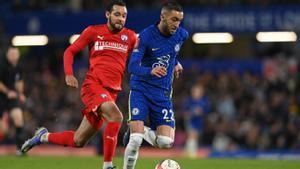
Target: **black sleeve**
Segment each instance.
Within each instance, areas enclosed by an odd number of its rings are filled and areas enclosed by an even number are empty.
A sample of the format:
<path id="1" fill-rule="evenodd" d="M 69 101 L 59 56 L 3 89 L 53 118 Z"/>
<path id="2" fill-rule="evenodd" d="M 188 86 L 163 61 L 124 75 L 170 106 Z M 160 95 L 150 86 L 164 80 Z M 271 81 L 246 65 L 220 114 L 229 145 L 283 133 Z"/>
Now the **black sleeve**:
<path id="1" fill-rule="evenodd" d="M 5 67 L 4 64 L 0 62 L 0 81 L 4 82 L 2 81 L 4 81 Z"/>
<path id="2" fill-rule="evenodd" d="M 16 74 L 17 72 L 18 76 L 16 80 L 18 81 L 19 80 L 23 80 L 23 73 L 22 69 L 23 71 L 22 66 L 21 68 L 19 64 L 16 69 Z"/>

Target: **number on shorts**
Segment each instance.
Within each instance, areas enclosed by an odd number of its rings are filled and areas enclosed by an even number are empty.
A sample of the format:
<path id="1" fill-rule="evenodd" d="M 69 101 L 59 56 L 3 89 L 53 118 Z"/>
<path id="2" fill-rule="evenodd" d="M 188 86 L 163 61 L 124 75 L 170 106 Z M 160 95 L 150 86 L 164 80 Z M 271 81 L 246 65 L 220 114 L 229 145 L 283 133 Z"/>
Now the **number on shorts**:
<path id="1" fill-rule="evenodd" d="M 168 111 L 167 109 L 163 109 L 162 112 L 164 115 L 163 119 L 167 121 L 174 121 L 175 120 L 174 117 L 174 113 L 172 109 L 171 109 Z"/>

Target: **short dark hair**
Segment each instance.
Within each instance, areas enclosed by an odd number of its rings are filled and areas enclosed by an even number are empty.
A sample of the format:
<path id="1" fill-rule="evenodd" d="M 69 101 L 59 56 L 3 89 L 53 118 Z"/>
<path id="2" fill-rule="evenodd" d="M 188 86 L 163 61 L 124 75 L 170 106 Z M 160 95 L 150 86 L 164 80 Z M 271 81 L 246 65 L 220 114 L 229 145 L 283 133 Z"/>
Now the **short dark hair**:
<path id="1" fill-rule="evenodd" d="M 171 11 L 174 10 L 179 12 L 183 12 L 183 9 L 181 5 L 175 1 L 170 1 L 165 3 L 164 2 L 162 9 L 163 10 Z"/>
<path id="2" fill-rule="evenodd" d="M 124 1 L 120 0 L 113 0 L 107 5 L 106 10 L 106 11 L 111 12 L 114 5 L 123 6 L 127 7 L 126 6 L 126 3 Z"/>

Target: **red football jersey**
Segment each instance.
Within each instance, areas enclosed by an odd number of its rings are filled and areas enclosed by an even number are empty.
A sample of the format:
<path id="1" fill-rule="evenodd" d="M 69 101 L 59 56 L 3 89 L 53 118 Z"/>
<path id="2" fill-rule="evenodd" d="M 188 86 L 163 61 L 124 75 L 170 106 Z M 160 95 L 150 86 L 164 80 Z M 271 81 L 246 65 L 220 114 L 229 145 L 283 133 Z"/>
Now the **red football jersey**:
<path id="1" fill-rule="evenodd" d="M 72 63 L 73 65 L 73 58 L 75 54 L 82 50 L 88 45 L 89 49 L 89 58 L 90 66 L 89 70 L 87 74 L 95 78 L 99 79 L 103 86 L 110 88 L 114 90 L 121 90 L 121 84 L 123 77 L 125 69 L 128 56 L 132 51 L 136 42 L 137 37 L 134 31 L 124 28 L 119 32 L 111 32 L 106 24 L 98 25 L 90 26 L 85 29 L 77 40 L 71 45 L 67 48 L 64 54 L 64 69 L 67 76 L 73 74 Z"/>

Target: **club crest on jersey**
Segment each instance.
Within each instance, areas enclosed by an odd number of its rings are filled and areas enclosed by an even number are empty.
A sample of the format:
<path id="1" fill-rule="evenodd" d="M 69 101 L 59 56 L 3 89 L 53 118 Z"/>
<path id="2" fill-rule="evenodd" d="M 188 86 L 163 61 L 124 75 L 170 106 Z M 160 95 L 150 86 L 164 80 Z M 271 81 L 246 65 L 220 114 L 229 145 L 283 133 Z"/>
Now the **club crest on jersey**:
<path id="1" fill-rule="evenodd" d="M 121 40 L 125 42 L 126 41 L 128 40 L 128 36 L 126 35 L 121 35 Z"/>
<path id="2" fill-rule="evenodd" d="M 176 44 L 174 48 L 175 52 L 179 52 L 180 48 L 180 45 L 178 44 Z"/>
<path id="3" fill-rule="evenodd" d="M 132 111 L 132 115 L 138 115 L 139 113 L 139 109 L 137 108 L 133 108 Z"/>

